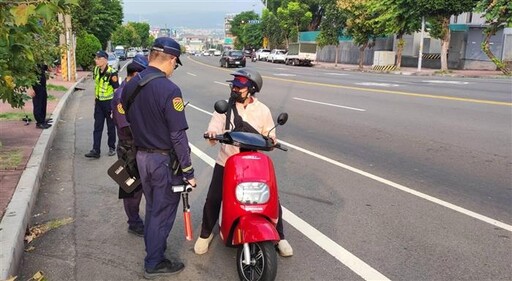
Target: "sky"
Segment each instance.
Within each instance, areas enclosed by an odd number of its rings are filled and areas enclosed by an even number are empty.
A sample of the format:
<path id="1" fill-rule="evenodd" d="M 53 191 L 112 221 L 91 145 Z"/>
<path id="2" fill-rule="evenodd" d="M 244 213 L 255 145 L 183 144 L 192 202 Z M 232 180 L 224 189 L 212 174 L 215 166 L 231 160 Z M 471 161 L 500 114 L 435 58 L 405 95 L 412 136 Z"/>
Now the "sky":
<path id="1" fill-rule="evenodd" d="M 185 27 L 192 28 L 222 29 L 225 15 L 231 13 L 237 14 L 244 11 L 254 11 L 260 15 L 264 6 L 260 0 L 152 0 L 123 0 L 124 22 L 133 21 L 141 22 L 144 21 L 149 23 L 152 27 L 181 28 Z"/>

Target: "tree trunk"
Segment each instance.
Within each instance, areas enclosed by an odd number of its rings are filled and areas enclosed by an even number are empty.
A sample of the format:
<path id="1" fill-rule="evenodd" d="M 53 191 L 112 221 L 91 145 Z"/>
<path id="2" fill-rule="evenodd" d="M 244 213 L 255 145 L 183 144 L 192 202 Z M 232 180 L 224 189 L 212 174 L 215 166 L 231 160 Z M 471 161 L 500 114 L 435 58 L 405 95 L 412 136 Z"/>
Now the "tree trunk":
<path id="1" fill-rule="evenodd" d="M 499 59 L 495 57 L 495 56 L 490 49 L 489 45 L 490 37 L 496 33 L 489 30 L 489 31 L 485 31 L 485 38 L 481 46 L 482 50 L 488 57 L 497 67 L 498 69 L 508 76 L 512 75 L 512 73 L 507 67 L 505 63 Z"/>
<path id="2" fill-rule="evenodd" d="M 397 69 L 400 69 L 403 50 L 405 43 L 405 42 L 403 39 L 403 33 L 401 33 L 397 35 L 398 42 L 397 46 L 396 63 L 395 65 Z"/>
<path id="3" fill-rule="evenodd" d="M 448 71 L 448 56 L 447 58 L 450 40 L 450 36 L 451 34 L 449 28 L 449 17 L 445 17 L 442 21 L 442 27 L 444 31 L 444 35 L 441 41 L 441 71 Z"/>
<path id="4" fill-rule="evenodd" d="M 362 72 L 363 68 L 364 56 L 364 52 L 368 44 L 368 42 L 364 43 L 364 44 L 360 46 L 359 51 L 360 49 L 359 66 L 359 70 L 361 70 Z"/>
<path id="5" fill-rule="evenodd" d="M 337 67 L 338 59 L 339 49 L 339 45 L 340 44 L 336 45 L 336 49 L 335 60 L 335 67 Z"/>

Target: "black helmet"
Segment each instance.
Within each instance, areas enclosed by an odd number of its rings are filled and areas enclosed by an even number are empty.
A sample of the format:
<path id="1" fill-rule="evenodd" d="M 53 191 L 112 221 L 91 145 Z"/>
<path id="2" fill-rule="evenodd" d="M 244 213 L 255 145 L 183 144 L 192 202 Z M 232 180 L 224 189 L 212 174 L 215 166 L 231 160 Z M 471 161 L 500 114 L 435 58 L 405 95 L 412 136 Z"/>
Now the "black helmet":
<path id="1" fill-rule="evenodd" d="M 238 76 L 247 78 L 248 79 L 252 82 L 252 86 L 250 90 L 251 93 L 255 93 L 261 91 L 261 89 L 263 85 L 263 80 L 261 76 L 258 71 L 248 68 L 241 68 L 230 74 L 236 77 Z M 228 82 L 232 82 L 235 80 L 230 80 L 232 81 L 228 81 Z"/>

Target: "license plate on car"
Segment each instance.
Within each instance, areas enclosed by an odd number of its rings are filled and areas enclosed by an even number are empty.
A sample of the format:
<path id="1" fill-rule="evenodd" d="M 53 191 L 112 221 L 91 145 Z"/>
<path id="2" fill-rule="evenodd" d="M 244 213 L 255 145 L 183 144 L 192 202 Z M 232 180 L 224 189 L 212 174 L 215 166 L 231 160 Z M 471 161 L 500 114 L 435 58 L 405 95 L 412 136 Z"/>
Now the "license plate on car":
<path id="1" fill-rule="evenodd" d="M 236 61 L 235 64 L 240 64 L 240 62 L 238 61 Z"/>

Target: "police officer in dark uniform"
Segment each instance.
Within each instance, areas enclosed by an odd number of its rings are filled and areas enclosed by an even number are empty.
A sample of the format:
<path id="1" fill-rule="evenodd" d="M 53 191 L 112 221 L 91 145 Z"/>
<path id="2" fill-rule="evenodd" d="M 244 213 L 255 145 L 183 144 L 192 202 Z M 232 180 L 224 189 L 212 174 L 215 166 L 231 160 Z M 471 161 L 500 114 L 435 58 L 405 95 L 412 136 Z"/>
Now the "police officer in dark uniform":
<path id="1" fill-rule="evenodd" d="M 100 158 L 100 147 L 105 120 L 107 124 L 107 130 L 109 151 L 108 155 L 113 157 L 116 153 L 115 148 L 116 137 L 115 126 L 111 117 L 111 102 L 113 98 L 115 89 L 119 87 L 118 72 L 108 65 L 108 55 L 105 51 L 101 50 L 95 53 L 95 60 L 96 66 L 93 71 L 93 77 L 95 81 L 95 102 L 94 117 L 93 148 L 89 153 L 85 154 L 85 157 L 94 158 Z"/>
<path id="2" fill-rule="evenodd" d="M 127 165 L 129 170 L 136 175 L 138 174 L 135 158 L 136 152 L 131 131 L 130 126 L 126 119 L 124 110 L 121 103 L 122 90 L 128 81 L 148 66 L 148 61 L 146 57 L 142 55 L 136 55 L 131 62 L 127 66 L 127 77 L 116 90 L 112 102 L 112 117 L 116 128 L 118 139 L 117 154 L 119 159 L 124 160 Z M 144 225 L 142 220 L 139 215 L 139 208 L 142 196 L 142 188 L 140 185 L 136 189 L 129 193 L 119 187 L 119 198 L 123 200 L 125 212 L 128 218 L 128 232 L 142 237 L 144 233 Z"/>
<path id="3" fill-rule="evenodd" d="M 149 279 L 163 275 L 176 274 L 184 269 L 184 264 L 179 261 L 171 261 L 164 256 L 167 248 L 167 239 L 174 222 L 180 200 L 180 194 L 173 192 L 171 186 L 188 181 L 192 186 L 196 186 L 186 132 L 188 128 L 181 91 L 175 83 L 167 79 L 181 63 L 179 57 L 181 53 L 180 45 L 173 38 L 161 37 L 155 40 L 149 56 L 149 66 L 126 84 L 122 96 L 122 104 L 131 127 L 137 151 L 137 164 L 146 201 L 146 211 L 144 236 L 146 252 L 144 277 Z M 163 74 L 162 77 L 154 79 L 141 87 L 139 81 L 156 74 Z M 131 98 L 138 86 L 140 90 L 135 98 Z"/>

